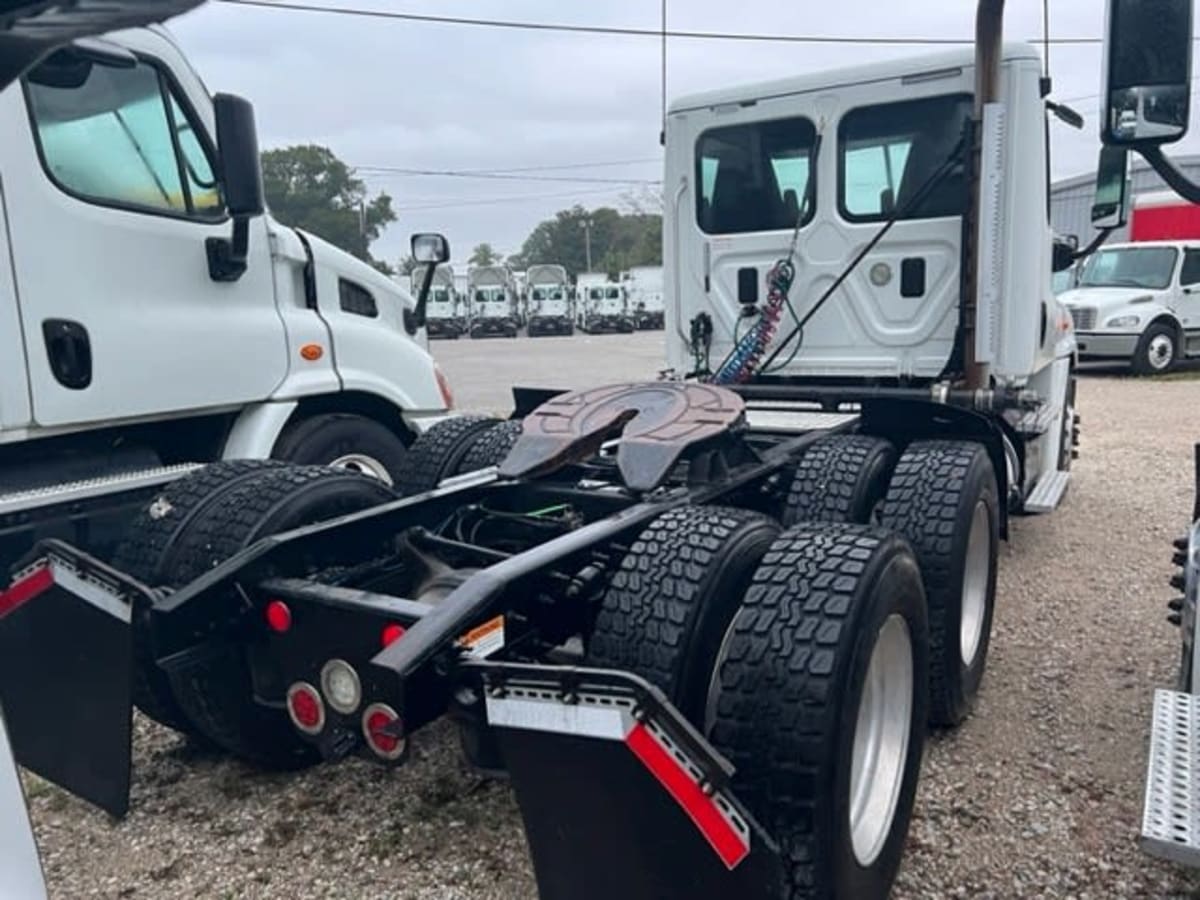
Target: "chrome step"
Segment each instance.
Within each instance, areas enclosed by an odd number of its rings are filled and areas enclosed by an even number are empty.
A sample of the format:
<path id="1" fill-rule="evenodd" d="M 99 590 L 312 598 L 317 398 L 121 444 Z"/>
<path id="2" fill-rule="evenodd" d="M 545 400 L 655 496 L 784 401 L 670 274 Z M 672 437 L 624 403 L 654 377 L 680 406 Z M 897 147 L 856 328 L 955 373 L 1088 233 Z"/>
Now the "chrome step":
<path id="1" fill-rule="evenodd" d="M 1026 513 L 1039 514 L 1052 512 L 1058 507 L 1066 493 L 1070 480 L 1070 471 L 1056 471 L 1048 474 L 1043 475 L 1025 502 L 1024 509 Z"/>
<path id="2" fill-rule="evenodd" d="M 150 488 L 173 481 L 201 467 L 199 464 L 181 464 L 171 466 L 141 470 L 103 477 L 41 487 L 0 495 L 0 516 L 48 506 L 82 501 L 105 495 Z"/>
<path id="3" fill-rule="evenodd" d="M 1155 694 L 1140 843 L 1143 850 L 1155 856 L 1192 866 L 1200 866 L 1200 759 L 1200 697 L 1170 690 L 1158 689 Z"/>

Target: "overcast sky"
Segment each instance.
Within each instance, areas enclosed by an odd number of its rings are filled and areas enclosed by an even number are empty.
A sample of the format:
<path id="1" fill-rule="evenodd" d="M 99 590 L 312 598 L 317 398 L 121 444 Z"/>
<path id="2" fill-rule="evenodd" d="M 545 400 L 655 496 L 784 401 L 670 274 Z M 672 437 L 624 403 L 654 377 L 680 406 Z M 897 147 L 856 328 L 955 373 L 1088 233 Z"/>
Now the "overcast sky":
<path id="1" fill-rule="evenodd" d="M 211 91 L 236 91 L 255 102 L 263 148 L 296 143 L 326 144 L 350 165 L 446 169 L 496 169 L 616 162 L 591 169 L 542 172 L 542 176 L 654 180 L 661 178 L 659 41 L 655 38 L 504 30 L 251 8 L 211 2 L 171 26 Z M 504 254 L 514 253 L 536 223 L 577 202 L 589 207 L 618 204 L 629 186 L 532 181 L 490 181 L 361 173 L 373 191 L 385 190 L 393 196 L 399 219 L 372 248 L 376 256 L 394 261 L 404 252 L 411 231 L 438 230 L 448 234 L 459 260 L 477 243 L 490 241 Z M 784 5 L 775 0 L 671 0 L 668 27 L 681 30 L 858 36 L 966 37 L 973 33 L 974 4 L 968 0 L 932 0 L 907 4 L 862 0 L 810 0 Z M 668 53 L 670 95 L 926 52 L 922 47 L 835 46 L 671 40 Z M 660 7 L 656 0 L 610 0 L 590 3 L 532 0 L 323 0 L 323 4 L 425 14 L 658 28 Z M 1084 133 L 1054 125 L 1054 177 L 1080 174 L 1095 166 L 1100 46 L 1053 46 L 1051 59 L 1056 97 L 1069 100 L 1089 120 Z M 1060 37 L 1100 36 L 1104 3 L 1092 0 L 1052 0 L 1051 34 Z M 1041 35 L 1041 2 L 1009 0 L 1005 37 L 1023 40 Z M 1172 153 L 1194 152 L 1200 145 L 1199 128 Z"/>

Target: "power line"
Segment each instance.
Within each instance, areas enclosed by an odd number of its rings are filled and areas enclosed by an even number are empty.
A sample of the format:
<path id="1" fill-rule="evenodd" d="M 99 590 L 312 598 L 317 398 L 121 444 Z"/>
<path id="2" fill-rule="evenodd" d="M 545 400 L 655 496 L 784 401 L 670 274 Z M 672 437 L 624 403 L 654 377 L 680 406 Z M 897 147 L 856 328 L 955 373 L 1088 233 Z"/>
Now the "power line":
<path id="1" fill-rule="evenodd" d="M 504 197 L 496 197 L 440 203 L 410 205 L 402 202 L 394 203 L 398 212 L 426 211 L 476 206 L 503 205 L 546 200 L 575 198 L 583 196 L 591 196 L 601 194 L 612 195 L 613 191 L 609 189 L 599 189 L 599 190 L 523 195 Z"/>
<path id="2" fill-rule="evenodd" d="M 663 161 L 662 157 L 635 159 L 546 165 L 506 168 L 472 169 L 457 170 L 460 171 L 474 173 L 501 174 L 598 168 L 603 167 L 613 167 L 654 163 L 661 164 Z"/>
<path id="3" fill-rule="evenodd" d="M 969 38 L 867 36 L 859 37 L 820 35 L 740 33 L 685 30 L 669 30 L 614 26 L 603 26 L 415 14 L 349 7 L 341 7 L 270 0 L 217 0 L 224 4 L 261 8 L 446 25 L 468 26 L 532 31 L 650 37 L 661 41 L 665 37 L 685 39 L 751 42 L 851 45 L 932 45 L 971 46 L 975 42 Z M 1101 38 L 1067 37 L 1052 39 L 1050 43 L 1057 45 L 1090 45 L 1103 43 Z"/>
<path id="4" fill-rule="evenodd" d="M 529 182 L 547 182 L 589 184 L 607 184 L 629 186 L 645 186 L 660 185 L 662 180 L 646 179 L 625 179 L 598 177 L 504 174 L 496 172 L 422 169 L 397 167 L 364 165 L 354 167 L 357 171 L 369 174 L 392 175 L 402 177 L 442 177 Z"/>

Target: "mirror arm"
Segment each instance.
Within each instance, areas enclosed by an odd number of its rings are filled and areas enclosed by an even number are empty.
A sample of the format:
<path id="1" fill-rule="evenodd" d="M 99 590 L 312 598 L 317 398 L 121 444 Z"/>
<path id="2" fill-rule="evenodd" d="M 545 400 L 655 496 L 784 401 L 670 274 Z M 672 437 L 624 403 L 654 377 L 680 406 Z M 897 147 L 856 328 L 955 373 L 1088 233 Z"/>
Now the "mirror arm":
<path id="1" fill-rule="evenodd" d="M 428 297 L 431 290 L 436 264 L 428 264 L 415 307 L 412 311 L 405 309 L 404 316 L 405 331 L 411 336 L 416 335 L 419 330 L 426 325 L 426 317 Z"/>
<path id="2" fill-rule="evenodd" d="M 1117 229 L 1115 228 L 1105 228 L 1099 230 L 1096 236 L 1086 247 L 1081 250 L 1076 251 L 1073 255 L 1073 262 L 1077 262 L 1090 256 L 1096 252 L 1108 239 Z"/>
<path id="3" fill-rule="evenodd" d="M 249 217 L 236 216 L 233 221 L 232 239 L 208 237 L 205 241 L 210 279 L 217 282 L 237 282 L 246 271 L 249 245 Z"/>
<path id="4" fill-rule="evenodd" d="M 1157 146 L 1136 147 L 1136 149 L 1170 188 L 1190 203 L 1200 203 L 1200 185 L 1188 179 L 1162 151 L 1161 147 Z"/>

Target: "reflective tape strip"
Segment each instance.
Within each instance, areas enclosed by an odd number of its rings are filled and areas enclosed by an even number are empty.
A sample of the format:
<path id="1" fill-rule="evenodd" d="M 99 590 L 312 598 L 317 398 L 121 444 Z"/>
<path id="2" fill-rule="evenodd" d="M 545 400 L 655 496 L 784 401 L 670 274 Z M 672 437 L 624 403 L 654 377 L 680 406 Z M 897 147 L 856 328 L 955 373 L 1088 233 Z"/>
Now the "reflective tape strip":
<path id="1" fill-rule="evenodd" d="M 490 697 L 486 700 L 489 725 L 552 733 L 580 736 L 606 740 L 623 741 L 628 730 L 625 714 L 619 709 L 506 697 Z"/>
<path id="2" fill-rule="evenodd" d="M 27 571 L 5 591 L 0 591 L 0 617 L 7 615 L 52 586 L 54 582 L 54 576 L 48 562 L 43 560 Z"/>
<path id="3" fill-rule="evenodd" d="M 730 824 L 712 796 L 707 795 L 681 764 L 646 726 L 639 723 L 629 733 L 625 741 L 631 750 L 675 800 L 701 832 L 728 869 L 732 870 L 750 854 L 749 840 Z"/>

